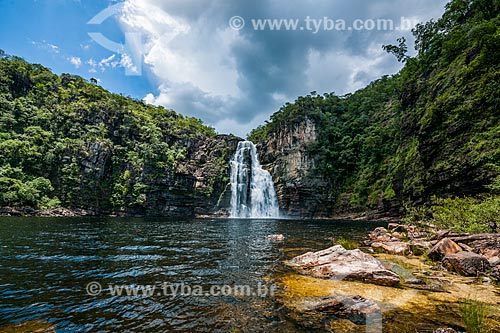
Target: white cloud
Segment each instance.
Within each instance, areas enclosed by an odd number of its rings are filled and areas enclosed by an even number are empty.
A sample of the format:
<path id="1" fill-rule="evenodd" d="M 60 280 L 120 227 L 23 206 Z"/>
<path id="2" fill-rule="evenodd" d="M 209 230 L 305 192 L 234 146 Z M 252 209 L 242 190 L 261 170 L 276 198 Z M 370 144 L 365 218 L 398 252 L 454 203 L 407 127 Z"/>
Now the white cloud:
<path id="1" fill-rule="evenodd" d="M 59 54 L 60 52 L 60 50 L 58 46 L 54 44 L 50 43 L 45 40 L 40 41 L 42 42 L 31 41 L 31 44 L 38 48 L 45 50 L 51 53 Z"/>
<path id="2" fill-rule="evenodd" d="M 248 123 L 242 124 L 233 119 L 229 118 L 225 118 L 220 120 L 214 124 L 214 127 L 221 133 L 234 134 L 241 137 L 246 137 L 250 133 L 252 129 L 256 128 L 260 124 L 263 122 L 257 121 L 250 122 Z"/>
<path id="3" fill-rule="evenodd" d="M 89 73 L 96 73 L 97 71 L 97 63 L 94 59 L 90 59 L 86 61 L 86 64 L 90 66 Z"/>
<path id="4" fill-rule="evenodd" d="M 392 43 L 403 34 L 410 36 L 408 31 L 378 32 L 304 34 L 299 32 L 253 32 L 247 19 L 269 17 L 302 17 L 308 15 L 320 17 L 334 13 L 336 18 L 354 19 L 361 18 L 419 18 L 423 21 L 439 16 L 446 0 L 409 0 L 405 3 L 389 0 L 382 0 L 372 3 L 356 0 L 351 3 L 327 0 L 307 1 L 291 0 L 290 4 L 284 1 L 233 2 L 220 0 L 125 0 L 124 10 L 118 19 L 124 33 L 139 33 L 143 38 L 143 45 L 133 45 L 127 54 L 121 54 L 118 65 L 132 70 L 137 64 L 133 61 L 138 53 L 143 57 L 145 67 L 158 87 L 158 91 L 147 94 L 143 99 L 148 103 L 166 106 L 186 115 L 198 117 L 222 132 L 231 132 L 243 136 L 266 119 L 284 103 L 310 91 L 348 93 L 363 87 L 371 81 L 383 75 L 397 72 L 402 65 L 382 51 L 382 44 Z M 239 32 L 228 29 L 228 19 L 235 15 L 242 15 L 247 21 L 247 27 Z"/>
<path id="5" fill-rule="evenodd" d="M 86 43 L 81 43 L 80 45 L 81 49 L 85 50 L 85 51 L 90 49 L 91 44 L 88 42 Z"/>
<path id="6" fill-rule="evenodd" d="M 85 62 L 89 67 L 89 73 L 96 73 L 97 71 L 104 72 L 108 69 L 113 69 L 119 67 L 127 68 L 132 71 L 139 71 L 132 62 L 131 58 L 126 54 L 119 55 L 113 54 L 108 57 L 104 58 L 99 61 L 97 61 L 91 58 Z"/>
<path id="7" fill-rule="evenodd" d="M 116 58 L 116 54 L 112 54 L 112 55 L 99 61 L 99 62 L 97 65 L 101 71 L 102 72 L 103 72 L 107 69 L 105 68 L 116 68 L 119 64 L 120 66 L 120 62 L 119 60 L 115 60 Z"/>
<path id="8" fill-rule="evenodd" d="M 59 52 L 59 47 L 53 44 L 48 44 L 48 45 L 55 53 L 59 53 L 60 51 Z"/>
<path id="9" fill-rule="evenodd" d="M 77 57 L 70 57 L 69 59 L 70 63 L 74 65 L 77 68 L 79 68 L 82 64 L 81 58 Z"/>
<path id="10" fill-rule="evenodd" d="M 130 56 L 126 54 L 122 54 L 121 57 L 119 64 L 123 67 L 129 70 L 130 70 L 131 73 L 139 73 L 139 70 L 136 65 L 135 66 Z"/>
<path id="11" fill-rule="evenodd" d="M 172 87 L 164 85 L 160 86 L 158 95 L 148 94 L 144 97 L 144 101 L 149 104 L 160 105 L 177 110 L 182 110 L 184 115 L 197 117 L 204 116 L 204 120 L 211 124 L 215 122 L 223 116 L 230 116 L 229 110 L 234 106 L 236 101 L 232 98 L 228 96 L 222 96 L 208 93 L 189 83 L 179 83 Z"/>
<path id="12" fill-rule="evenodd" d="M 397 71 L 401 65 L 395 59 L 387 57 L 387 55 L 382 49 L 379 44 L 374 43 L 369 46 L 366 55 L 357 55 L 351 54 L 343 50 L 333 50 L 329 52 L 320 52 L 316 50 L 310 50 L 308 57 L 308 67 L 306 71 L 307 81 L 307 86 L 309 91 L 317 90 L 320 93 L 334 91 L 337 95 L 342 95 L 353 92 L 366 86 L 372 81 L 377 79 L 386 74 Z"/>
<path id="13" fill-rule="evenodd" d="M 158 104 L 175 109 L 184 114 L 197 116 L 209 121 L 219 119 L 229 112 L 227 106 L 235 99 L 243 95 L 238 86 L 239 73 L 231 49 L 234 43 L 240 38 L 238 33 L 226 28 L 222 29 L 218 28 L 208 27 L 200 22 L 192 22 L 188 23 L 182 18 L 172 16 L 167 12 L 155 6 L 153 0 L 126 0 L 124 12 L 120 19 L 123 30 L 139 32 L 143 35 L 144 44 L 131 52 L 141 52 L 144 57 L 144 62 L 161 85 L 157 97 L 150 94 L 145 98 L 151 103 Z M 130 61 L 126 56 L 122 58 L 122 66 L 132 66 Z M 190 101 L 195 95 L 200 101 Z"/>

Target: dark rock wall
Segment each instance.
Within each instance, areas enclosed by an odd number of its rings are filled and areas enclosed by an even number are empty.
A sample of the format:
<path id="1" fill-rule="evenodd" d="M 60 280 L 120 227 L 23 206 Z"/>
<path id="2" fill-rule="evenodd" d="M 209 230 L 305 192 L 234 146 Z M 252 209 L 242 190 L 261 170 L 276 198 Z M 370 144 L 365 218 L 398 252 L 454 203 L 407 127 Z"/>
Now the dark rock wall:
<path id="1" fill-rule="evenodd" d="M 332 215 L 334 203 L 329 196 L 329 184 L 315 170 L 316 158 L 307 154 L 307 147 L 316 141 L 317 132 L 315 123 L 307 118 L 305 121 L 281 128 L 270 136 L 267 141 L 257 143 L 260 161 L 264 168 L 270 172 L 273 178 L 281 211 L 285 216 L 309 218 L 327 217 Z"/>
<path id="2" fill-rule="evenodd" d="M 174 173 L 165 175 L 164 178 L 158 178 L 148 186 L 153 189 L 149 193 L 145 211 L 138 210 L 137 214 L 170 216 L 220 215 L 227 215 L 229 201 L 219 201 L 220 197 L 227 196 L 226 191 L 231 189 L 229 185 L 230 165 L 230 159 L 241 139 L 233 136 L 225 135 L 219 135 L 212 138 L 187 142 L 188 152 L 185 161 L 179 163 Z"/>
<path id="3" fill-rule="evenodd" d="M 173 170 L 160 174 L 156 169 L 145 166 L 140 177 L 141 181 L 146 187 L 143 204 L 129 205 L 117 211 L 103 202 L 84 200 L 74 208 L 84 208 L 96 214 L 138 215 L 180 217 L 203 215 L 227 215 L 230 203 L 230 188 L 229 184 L 230 168 L 230 160 L 238 144 L 243 139 L 230 135 L 218 135 L 214 137 L 199 137 L 174 143 L 186 147 L 186 155 Z M 123 162 L 113 163 L 113 147 L 100 142 L 89 144 L 86 155 L 80 162 L 83 181 L 80 191 L 90 191 L 101 188 L 112 188 L 106 184 L 117 170 L 127 170 L 128 166 Z M 107 198 L 110 194 L 103 192 L 102 197 Z M 69 160 L 82 158 L 68 156 Z"/>

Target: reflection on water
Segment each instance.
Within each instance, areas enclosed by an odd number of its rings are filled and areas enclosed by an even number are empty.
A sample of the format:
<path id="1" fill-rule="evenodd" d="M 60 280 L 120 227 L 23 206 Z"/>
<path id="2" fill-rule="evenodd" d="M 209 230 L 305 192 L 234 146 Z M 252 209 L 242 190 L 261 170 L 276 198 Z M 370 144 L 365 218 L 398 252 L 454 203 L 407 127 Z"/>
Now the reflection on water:
<path id="1" fill-rule="evenodd" d="M 282 261 L 310 250 L 318 250 L 331 245 L 330 237 L 363 238 L 366 232 L 378 225 L 362 222 L 271 220 L 194 219 L 181 221 L 156 218 L 138 219 L 124 218 L 0 218 L 0 326 L 25 321 L 37 321 L 51 323 L 58 332 L 80 331 L 123 332 L 159 332 L 174 331 L 197 332 L 227 331 L 244 332 L 301 332 L 298 328 L 286 320 L 278 304 L 271 298 L 233 296 L 229 297 L 177 297 L 173 299 L 160 295 L 146 296 L 112 296 L 105 291 L 95 298 L 86 294 L 85 287 L 91 281 L 99 281 L 104 287 L 109 284 L 138 285 L 179 284 L 200 285 L 208 289 L 214 285 L 249 285 L 254 287 L 283 271 Z M 285 242 L 273 242 L 266 237 L 273 234 L 284 234 Z"/>

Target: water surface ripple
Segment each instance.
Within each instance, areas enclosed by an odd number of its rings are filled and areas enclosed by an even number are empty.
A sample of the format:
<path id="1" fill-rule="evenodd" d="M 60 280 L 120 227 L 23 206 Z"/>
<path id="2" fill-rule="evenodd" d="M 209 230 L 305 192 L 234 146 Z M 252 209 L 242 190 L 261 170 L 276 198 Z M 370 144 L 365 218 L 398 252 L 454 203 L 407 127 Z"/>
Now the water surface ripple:
<path id="1" fill-rule="evenodd" d="M 318 250 L 331 245 L 330 237 L 361 238 L 376 225 L 363 222 L 223 219 L 206 219 L 174 220 L 159 218 L 0 218 L 0 326 L 23 321 L 36 320 L 53 324 L 58 332 L 272 332 L 301 332 L 289 321 L 273 298 L 245 297 L 241 296 L 211 297 L 179 296 L 174 299 L 164 295 L 142 296 L 112 296 L 105 289 L 99 296 L 89 296 L 85 289 L 89 282 L 96 281 L 105 287 L 111 284 L 136 285 L 150 285 L 173 284 L 200 285 L 207 289 L 214 285 L 249 285 L 253 288 L 262 283 L 272 281 L 273 276 L 284 269 L 282 261 L 310 250 Z M 266 237 L 273 234 L 284 234 L 285 242 L 273 242 Z"/>

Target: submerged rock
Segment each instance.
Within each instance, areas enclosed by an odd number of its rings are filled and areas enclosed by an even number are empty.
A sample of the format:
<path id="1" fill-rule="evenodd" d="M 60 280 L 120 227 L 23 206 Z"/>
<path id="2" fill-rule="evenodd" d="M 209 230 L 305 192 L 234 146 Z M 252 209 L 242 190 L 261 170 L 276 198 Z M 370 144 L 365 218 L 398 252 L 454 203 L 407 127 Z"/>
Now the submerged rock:
<path id="1" fill-rule="evenodd" d="M 364 327 L 355 324 L 349 320 L 347 319 L 338 319 L 340 320 L 336 320 L 328 322 L 325 326 L 325 327 L 324 331 L 337 333 L 358 333 L 364 331 Z"/>
<path id="2" fill-rule="evenodd" d="M 367 317 L 374 316 L 380 313 L 381 311 L 379 307 L 374 301 L 366 299 L 361 296 L 341 295 L 336 295 L 329 297 L 304 298 L 301 303 L 297 304 L 297 308 L 295 310 L 302 312 L 309 312 L 311 311 L 332 314 L 337 317 L 349 319 L 352 322 L 359 325 L 365 325 L 367 321 Z"/>
<path id="3" fill-rule="evenodd" d="M 277 294 L 277 300 L 286 310 L 286 314 L 290 320 L 301 327 L 305 327 L 307 332 L 366 332 L 366 326 L 351 324 L 343 329 L 337 328 L 347 322 L 347 318 L 336 320 L 337 315 L 321 312 L 300 312 L 304 307 L 304 299 L 319 298 L 328 298 L 334 295 L 358 295 L 368 300 L 374 301 L 381 309 L 383 324 L 383 330 L 375 332 L 432 332 L 438 328 L 459 328 L 463 326 L 461 311 L 463 298 L 471 295 L 483 301 L 492 309 L 496 309 L 500 303 L 500 295 L 497 287 L 492 284 L 481 284 L 473 283 L 474 279 L 445 273 L 446 277 L 438 277 L 430 276 L 424 279 L 430 283 L 438 283 L 442 285 L 438 288 L 421 288 L 425 286 L 415 286 L 403 288 L 397 288 L 344 280 L 320 279 L 291 272 L 287 272 L 279 277 L 276 282 L 282 292 Z M 409 270 L 416 271 L 429 270 L 428 263 L 416 258 L 397 257 Z M 500 314 L 493 310 L 485 320 L 487 327 L 500 327 Z M 390 257 L 382 253 L 381 258 Z M 334 327 L 339 329 L 330 330 Z"/>
<path id="4" fill-rule="evenodd" d="M 443 264 L 447 269 L 458 273 L 467 276 L 477 276 L 478 274 L 486 272 L 490 267 L 488 260 L 484 256 L 477 254 L 469 252 L 461 252 L 454 254 L 446 255 L 443 260 Z"/>
<path id="5" fill-rule="evenodd" d="M 328 249 L 316 252 L 310 252 L 294 258 L 287 262 L 288 265 L 295 268 L 305 274 L 325 279 L 348 280 L 358 281 L 380 285 L 391 286 L 399 284 L 400 280 L 398 275 L 386 269 L 379 260 L 368 254 L 364 253 L 358 249 L 354 250 L 347 250 L 341 246 L 337 245 Z"/>
<path id="6" fill-rule="evenodd" d="M 275 242 L 280 242 L 284 241 L 285 238 L 284 235 L 280 234 L 275 234 L 271 235 L 268 235 L 266 238 L 267 240 Z"/>
<path id="7" fill-rule="evenodd" d="M 458 253 L 463 251 L 461 247 L 453 241 L 448 238 L 444 238 L 438 242 L 429 252 L 428 254 L 429 258 L 433 259 L 434 260 L 440 260 L 447 255 L 452 254 Z"/>

